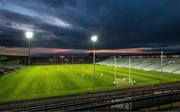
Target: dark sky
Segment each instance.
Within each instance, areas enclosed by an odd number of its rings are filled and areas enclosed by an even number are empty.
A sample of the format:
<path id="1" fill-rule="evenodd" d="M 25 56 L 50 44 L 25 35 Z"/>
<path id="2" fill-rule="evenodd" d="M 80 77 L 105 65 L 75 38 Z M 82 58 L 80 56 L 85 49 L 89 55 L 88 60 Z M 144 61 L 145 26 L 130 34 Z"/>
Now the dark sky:
<path id="1" fill-rule="evenodd" d="M 83 50 L 87 50 L 91 48 L 92 44 L 90 41 L 90 36 L 96 34 L 97 34 L 99 38 L 97 44 L 97 49 L 105 50 L 130 49 L 138 49 L 147 48 L 153 51 L 162 50 L 170 50 L 179 51 L 180 47 L 180 0 L 0 0 L 0 49 L 21 48 L 25 48 L 27 45 L 27 41 L 24 35 L 25 31 L 34 31 L 34 37 L 32 41 L 32 45 L 34 48 L 63 49 Z"/>

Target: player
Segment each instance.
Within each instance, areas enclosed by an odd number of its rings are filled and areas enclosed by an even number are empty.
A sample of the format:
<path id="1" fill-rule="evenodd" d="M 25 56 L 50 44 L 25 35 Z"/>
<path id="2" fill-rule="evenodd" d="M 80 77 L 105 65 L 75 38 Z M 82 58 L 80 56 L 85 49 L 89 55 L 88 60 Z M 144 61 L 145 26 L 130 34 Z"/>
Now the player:
<path id="1" fill-rule="evenodd" d="M 113 82 L 114 86 L 116 85 L 116 81 Z"/>
<path id="2" fill-rule="evenodd" d="M 134 79 L 133 84 L 134 85 L 136 85 L 136 81 Z"/>

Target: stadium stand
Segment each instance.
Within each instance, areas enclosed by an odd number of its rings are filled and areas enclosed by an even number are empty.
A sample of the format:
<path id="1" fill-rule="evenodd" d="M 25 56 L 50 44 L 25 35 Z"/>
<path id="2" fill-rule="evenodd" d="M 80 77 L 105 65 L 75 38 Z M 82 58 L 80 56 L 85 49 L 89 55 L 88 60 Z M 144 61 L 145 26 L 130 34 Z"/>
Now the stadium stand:
<path id="1" fill-rule="evenodd" d="M 156 58 L 155 58 L 153 62 L 149 65 L 148 66 L 141 68 L 144 70 L 155 70 L 159 68 L 161 68 L 161 64 L 160 59 Z M 168 64 L 166 63 L 169 59 L 170 58 L 165 58 L 163 63 L 162 66 L 166 66 Z"/>
<path id="2" fill-rule="evenodd" d="M 160 58 L 142 58 L 132 57 L 131 62 L 131 67 L 136 69 L 140 69 L 150 71 L 161 71 L 161 62 Z M 180 58 L 164 58 L 163 60 L 162 67 L 162 71 L 164 72 L 171 73 L 180 74 Z M 119 58 L 118 56 L 117 61 L 117 66 L 120 67 L 128 67 L 129 65 L 129 58 L 125 57 L 124 57 Z M 114 58 L 108 58 L 108 59 L 98 62 L 97 63 L 97 64 L 109 66 L 113 66 L 115 65 L 114 62 Z"/>
<path id="3" fill-rule="evenodd" d="M 179 74 L 180 74 L 180 69 L 177 70 L 172 73 Z"/>
<path id="4" fill-rule="evenodd" d="M 0 78 L 4 73 L 5 72 L 4 69 L 0 69 Z"/>
<path id="5" fill-rule="evenodd" d="M 157 59 L 151 58 L 145 58 L 147 59 L 143 58 L 143 62 L 142 60 L 141 63 L 138 65 L 134 66 L 134 68 L 139 69 L 140 69 L 153 64 L 156 60 Z"/>
<path id="6" fill-rule="evenodd" d="M 171 72 L 175 71 L 180 68 L 180 64 L 169 64 L 163 67 L 162 68 L 163 71 L 166 72 Z M 155 70 L 157 71 L 161 71 L 161 68 L 157 69 Z"/>
<path id="7" fill-rule="evenodd" d="M 23 67 L 22 65 L 18 65 L 6 64 L 0 64 L 0 76 L 1 78 L 4 74 L 15 71 Z"/>

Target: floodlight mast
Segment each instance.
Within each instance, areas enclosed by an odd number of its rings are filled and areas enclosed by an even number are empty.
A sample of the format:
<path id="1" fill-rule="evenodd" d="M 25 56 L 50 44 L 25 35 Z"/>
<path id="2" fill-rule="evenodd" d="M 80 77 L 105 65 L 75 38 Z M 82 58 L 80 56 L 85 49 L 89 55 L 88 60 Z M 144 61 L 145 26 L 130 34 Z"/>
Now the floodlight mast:
<path id="1" fill-rule="evenodd" d="M 131 83 L 131 56 L 129 56 L 129 83 Z"/>
<path id="2" fill-rule="evenodd" d="M 160 83 L 162 83 L 163 77 L 163 61 L 164 53 L 165 52 L 161 51 L 161 57 L 160 55 L 161 59 L 161 74 L 160 79 Z"/>
<path id="3" fill-rule="evenodd" d="M 28 65 L 32 64 L 31 63 L 31 59 L 30 61 L 31 55 L 31 50 L 30 52 L 31 46 L 31 41 L 30 41 L 33 37 L 34 33 L 33 35 L 33 32 L 29 31 L 27 31 L 26 30 L 25 35 L 28 40 Z"/>
<path id="4" fill-rule="evenodd" d="M 114 81 L 116 81 L 117 71 L 117 60 L 115 55 L 114 58 L 114 64 L 115 70 L 114 77 Z"/>
<path id="5" fill-rule="evenodd" d="M 93 35 L 91 38 L 91 40 L 93 43 L 93 71 L 92 84 L 92 89 L 93 93 L 95 89 L 95 60 L 96 62 L 95 55 L 96 55 L 95 44 L 96 43 L 98 38 L 97 35 Z"/>
<path id="6" fill-rule="evenodd" d="M 74 57 L 72 55 L 72 61 L 71 59 L 73 65 L 73 62 L 74 64 L 73 59 Z"/>

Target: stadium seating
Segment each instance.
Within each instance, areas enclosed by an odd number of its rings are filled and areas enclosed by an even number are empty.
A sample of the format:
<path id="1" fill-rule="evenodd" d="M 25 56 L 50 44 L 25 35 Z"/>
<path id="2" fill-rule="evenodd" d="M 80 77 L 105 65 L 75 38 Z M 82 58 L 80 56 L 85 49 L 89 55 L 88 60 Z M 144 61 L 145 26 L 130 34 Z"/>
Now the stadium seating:
<path id="1" fill-rule="evenodd" d="M 0 69 L 0 75 L 1 77 L 4 73 L 5 72 L 4 69 Z"/>
<path id="2" fill-rule="evenodd" d="M 134 56 L 131 60 L 131 67 L 136 69 L 140 69 L 150 71 L 161 71 L 161 62 L 160 58 L 134 58 Z M 162 71 L 165 72 L 171 73 L 180 74 L 180 58 L 164 58 L 163 60 L 162 67 Z M 117 66 L 120 67 L 128 67 L 129 65 L 129 58 L 125 57 L 123 58 L 117 58 Z M 102 65 L 113 66 L 115 65 L 114 60 L 114 58 L 109 58 L 107 59 L 96 63 Z"/>
<path id="3" fill-rule="evenodd" d="M 151 58 L 142 58 L 142 60 L 140 64 L 135 66 L 134 67 L 134 68 L 139 69 L 141 69 L 145 67 L 153 64 L 157 59 Z"/>
<path id="4" fill-rule="evenodd" d="M 180 68 L 180 64 L 169 64 L 166 66 L 162 67 L 162 70 L 165 72 L 173 72 Z M 161 71 L 161 68 L 157 69 L 155 70 L 157 71 Z"/>
<path id="5" fill-rule="evenodd" d="M 0 64 L 0 77 L 1 77 L 5 74 L 19 69 L 23 67 L 24 66 L 18 65 L 4 64 Z"/>
<path id="6" fill-rule="evenodd" d="M 180 69 L 177 70 L 172 73 L 179 74 L 180 74 Z"/>

